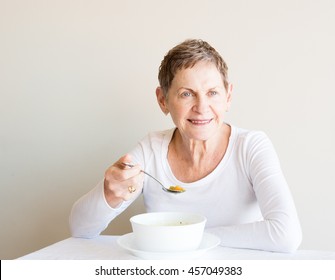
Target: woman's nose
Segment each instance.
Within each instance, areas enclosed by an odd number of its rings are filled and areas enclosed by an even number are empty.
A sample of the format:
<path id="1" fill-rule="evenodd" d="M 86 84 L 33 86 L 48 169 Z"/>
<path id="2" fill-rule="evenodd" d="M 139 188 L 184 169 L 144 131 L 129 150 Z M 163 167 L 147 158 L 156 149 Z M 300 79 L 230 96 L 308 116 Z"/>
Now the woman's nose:
<path id="1" fill-rule="evenodd" d="M 202 114 L 208 112 L 208 111 L 210 107 L 208 100 L 204 97 L 197 97 L 195 101 L 195 103 L 193 107 L 193 110 L 197 112 Z"/>

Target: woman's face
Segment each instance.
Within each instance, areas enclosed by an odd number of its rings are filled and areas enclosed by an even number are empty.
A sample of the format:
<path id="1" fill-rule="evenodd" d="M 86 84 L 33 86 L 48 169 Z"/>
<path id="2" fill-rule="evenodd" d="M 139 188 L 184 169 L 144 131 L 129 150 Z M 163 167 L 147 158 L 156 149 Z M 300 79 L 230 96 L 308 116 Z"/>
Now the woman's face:
<path id="1" fill-rule="evenodd" d="M 174 123 L 183 137 L 194 140 L 207 140 L 218 133 L 223 124 L 225 112 L 228 110 L 231 100 L 231 93 L 232 87 L 230 84 L 227 92 L 224 86 L 223 80 L 221 75 L 214 64 L 210 62 L 197 62 L 193 68 L 182 69 L 177 72 L 173 80 L 166 99 L 162 91 L 159 87 L 156 92 L 158 101 L 161 108 L 165 113 L 170 113 Z"/>

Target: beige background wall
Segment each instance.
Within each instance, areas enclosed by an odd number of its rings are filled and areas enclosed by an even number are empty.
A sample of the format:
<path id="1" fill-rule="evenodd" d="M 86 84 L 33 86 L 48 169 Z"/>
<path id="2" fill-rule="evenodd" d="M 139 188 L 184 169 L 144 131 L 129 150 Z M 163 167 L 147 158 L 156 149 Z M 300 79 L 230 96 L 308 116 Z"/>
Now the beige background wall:
<path id="1" fill-rule="evenodd" d="M 69 237 L 68 216 L 73 202 L 93 187 L 102 178 L 105 168 L 130 149 L 149 131 L 168 128 L 173 124 L 159 111 L 154 94 L 157 83 L 157 71 L 161 60 L 168 49 L 187 38 L 204 38 L 219 50 L 228 62 L 231 80 L 235 84 L 234 101 L 228 120 L 241 127 L 264 130 L 271 138 L 276 148 L 296 202 L 304 234 L 302 249 L 335 250 L 335 205 L 334 200 L 335 190 L 335 127 L 334 122 L 335 70 L 335 5 L 333 0 L 306 1 L 288 0 L 275 1 L 177 0 L 164 1 L 60 0 L 56 1 L 36 0 L 0 0 L 0 248 L 0 259 L 15 258 Z M 143 210 L 139 202 L 113 223 L 106 233 L 121 234 L 129 230 L 128 216 Z"/>

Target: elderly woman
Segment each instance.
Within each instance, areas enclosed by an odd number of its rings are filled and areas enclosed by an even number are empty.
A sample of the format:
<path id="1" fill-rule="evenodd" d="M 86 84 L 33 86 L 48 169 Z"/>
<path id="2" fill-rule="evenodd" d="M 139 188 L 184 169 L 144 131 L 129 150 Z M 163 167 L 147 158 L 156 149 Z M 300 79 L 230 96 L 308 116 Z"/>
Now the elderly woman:
<path id="1" fill-rule="evenodd" d="M 121 158 L 106 170 L 103 181 L 74 204 L 70 217 L 71 234 L 76 237 L 92 238 L 100 234 L 114 218 L 129 206 L 142 193 L 147 212 L 160 211 L 184 211 L 201 213 L 207 217 L 206 231 L 215 234 L 220 237 L 223 246 L 285 252 L 291 252 L 297 249 L 301 241 L 301 230 L 293 200 L 283 174 L 275 151 L 269 139 L 263 132 L 241 129 L 225 122 L 225 114 L 230 107 L 233 87 L 228 81 L 226 64 L 218 52 L 206 42 L 199 40 L 186 40 L 169 51 L 161 63 L 158 76 L 160 85 L 156 90 L 157 101 L 164 114 L 170 114 L 176 127 L 169 130 L 151 133 L 141 141 L 132 151 Z M 179 194 L 164 192 L 154 180 L 143 174 L 140 170 L 144 170 L 162 181 L 166 186 L 179 185 L 185 188 L 186 192 Z M 133 167 L 124 166 L 125 162 L 135 163 Z"/>

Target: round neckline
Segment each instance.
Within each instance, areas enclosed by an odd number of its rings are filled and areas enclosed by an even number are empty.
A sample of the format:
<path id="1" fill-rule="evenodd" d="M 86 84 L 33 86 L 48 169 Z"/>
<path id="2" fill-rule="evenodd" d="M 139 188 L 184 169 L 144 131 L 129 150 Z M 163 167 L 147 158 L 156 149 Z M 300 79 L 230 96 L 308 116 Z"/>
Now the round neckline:
<path id="1" fill-rule="evenodd" d="M 230 124 L 226 124 L 231 127 L 231 131 L 226 151 L 222 159 L 216 168 L 206 176 L 194 182 L 186 183 L 177 179 L 173 173 L 168 161 L 168 147 L 174 133 L 177 128 L 170 129 L 164 136 L 162 143 L 162 152 L 161 163 L 165 174 L 169 179 L 173 183 L 177 185 L 181 185 L 189 187 L 193 187 L 202 186 L 213 180 L 217 177 L 217 174 L 222 172 L 222 171 L 226 166 L 232 153 L 233 148 L 235 143 L 236 133 L 236 128 Z"/>

